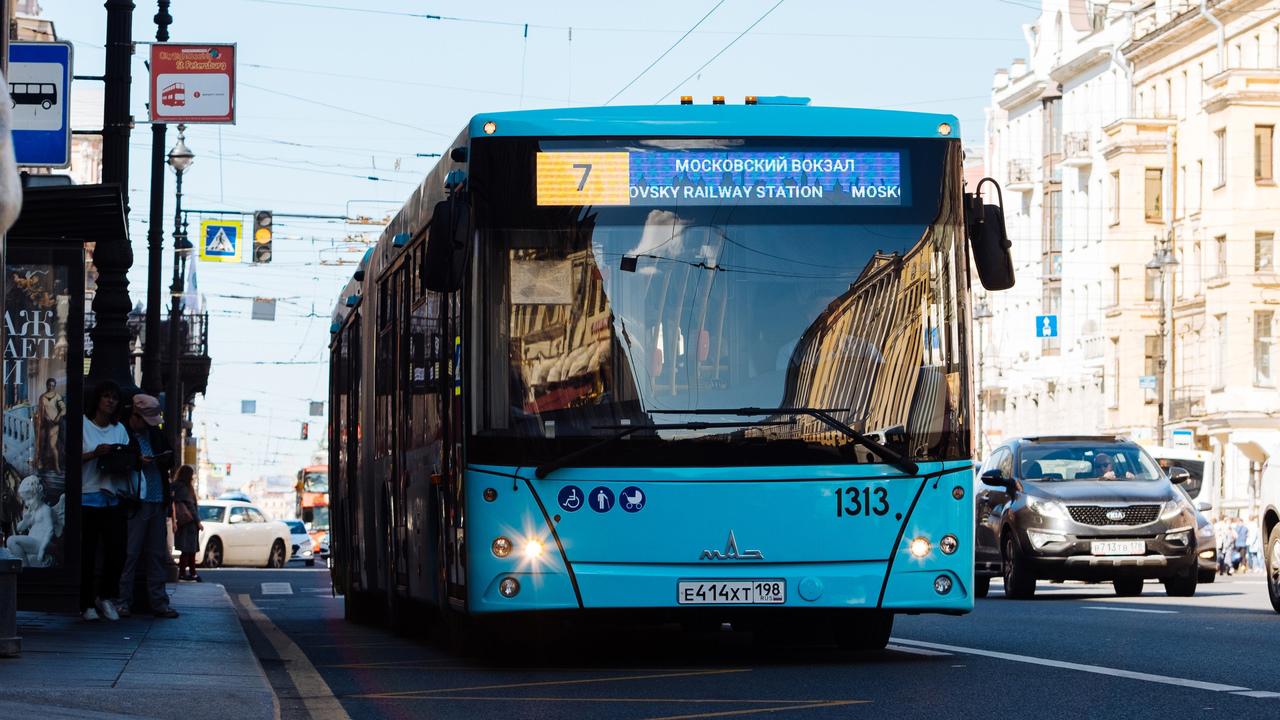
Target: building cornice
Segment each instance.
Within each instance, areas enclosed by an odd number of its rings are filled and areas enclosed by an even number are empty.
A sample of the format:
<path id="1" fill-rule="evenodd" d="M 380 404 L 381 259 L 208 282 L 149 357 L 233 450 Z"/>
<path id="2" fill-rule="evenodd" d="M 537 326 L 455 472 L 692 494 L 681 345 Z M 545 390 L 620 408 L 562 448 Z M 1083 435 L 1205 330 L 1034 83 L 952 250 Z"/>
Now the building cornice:
<path id="1" fill-rule="evenodd" d="M 1113 122 L 1103 127 L 1103 141 L 1100 150 L 1104 158 L 1109 160 L 1121 154 L 1139 154 L 1166 153 L 1168 145 L 1168 130 L 1176 125 L 1176 119 L 1168 118 L 1125 118 Z"/>
<path id="2" fill-rule="evenodd" d="M 1248 105 L 1274 107 L 1280 103 L 1280 69 L 1268 68 L 1264 69 L 1234 68 L 1217 74 L 1205 79 L 1205 83 L 1210 89 L 1201 106 L 1209 113 L 1215 113 L 1229 106 Z"/>
<path id="3" fill-rule="evenodd" d="M 1071 59 L 1053 68 L 1049 73 L 1049 77 L 1054 81 L 1060 84 L 1064 83 L 1093 67 L 1108 60 L 1112 52 L 1112 46 L 1110 44 L 1090 48 Z"/>
<path id="4" fill-rule="evenodd" d="M 1048 80 L 1038 78 L 1030 74 L 1006 90 L 1003 97 L 997 97 L 996 102 L 1002 110 L 1009 111 L 1029 101 L 1040 97 L 1047 88 L 1049 84 Z"/>

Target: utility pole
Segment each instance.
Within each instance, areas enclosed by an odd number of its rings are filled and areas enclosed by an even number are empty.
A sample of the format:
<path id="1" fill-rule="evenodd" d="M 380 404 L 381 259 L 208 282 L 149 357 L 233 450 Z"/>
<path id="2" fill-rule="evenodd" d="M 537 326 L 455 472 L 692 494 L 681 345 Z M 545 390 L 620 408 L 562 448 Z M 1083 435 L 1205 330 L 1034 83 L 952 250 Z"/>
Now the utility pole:
<path id="1" fill-rule="evenodd" d="M 117 241 L 97 244 L 94 251 L 94 264 L 98 270 L 97 291 L 92 305 L 96 320 L 92 335 L 94 350 L 88 377 L 89 386 L 109 378 L 127 390 L 134 385 L 129 369 L 129 348 L 130 334 L 126 324 L 132 305 L 129 297 L 127 273 L 133 262 L 133 253 L 127 237 Z M 128 173 L 129 139 L 132 120 L 129 112 L 131 81 L 130 69 L 133 46 L 131 38 L 133 3 L 129 0 L 106 0 L 107 19 L 105 52 L 102 177 L 104 183 L 117 185 L 121 190 L 126 218 L 128 213 Z"/>
<path id="2" fill-rule="evenodd" d="M 1166 270 L 1179 264 L 1169 248 L 1169 237 L 1157 241 L 1157 247 L 1152 258 L 1145 267 L 1159 272 L 1159 316 L 1158 320 L 1159 334 L 1159 347 L 1157 357 L 1156 389 L 1157 397 L 1156 441 L 1159 445 L 1164 443 L 1165 404 L 1165 373 L 1167 362 L 1165 349 L 1167 333 L 1166 309 Z"/>
<path id="3" fill-rule="evenodd" d="M 145 343 L 143 349 L 142 387 L 148 394 L 157 395 L 161 388 L 161 375 L 159 363 L 161 306 L 161 271 L 163 247 L 165 166 L 166 154 L 166 134 L 167 126 L 163 123 L 152 123 L 152 134 L 150 208 L 148 234 L 148 272 L 145 326 Z M 169 38 L 168 27 L 173 20 L 169 12 L 170 0 L 158 0 L 158 11 L 154 18 L 156 25 L 156 42 L 166 42 Z"/>

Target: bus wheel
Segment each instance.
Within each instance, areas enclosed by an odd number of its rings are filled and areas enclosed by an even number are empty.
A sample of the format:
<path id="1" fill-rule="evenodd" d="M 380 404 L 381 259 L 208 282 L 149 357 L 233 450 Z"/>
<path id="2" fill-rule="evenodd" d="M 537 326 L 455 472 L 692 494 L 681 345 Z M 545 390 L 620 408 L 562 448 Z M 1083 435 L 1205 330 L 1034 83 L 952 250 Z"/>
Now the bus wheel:
<path id="1" fill-rule="evenodd" d="M 1280 523 L 1271 529 L 1265 548 L 1265 567 L 1269 599 L 1274 610 L 1280 613 Z"/>
<path id="2" fill-rule="evenodd" d="M 835 639 L 838 646 L 843 649 L 858 651 L 881 651 L 886 647 L 893 627 L 894 616 L 892 612 L 878 611 L 850 613 L 835 619 Z"/>

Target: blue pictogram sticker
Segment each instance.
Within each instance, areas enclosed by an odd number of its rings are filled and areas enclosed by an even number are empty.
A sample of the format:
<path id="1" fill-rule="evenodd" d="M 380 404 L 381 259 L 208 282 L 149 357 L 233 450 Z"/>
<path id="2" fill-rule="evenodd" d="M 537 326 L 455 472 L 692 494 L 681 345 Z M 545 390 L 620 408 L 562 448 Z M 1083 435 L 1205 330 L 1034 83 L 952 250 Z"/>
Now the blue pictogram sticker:
<path id="1" fill-rule="evenodd" d="M 623 489 L 620 496 L 620 500 L 623 510 L 630 513 L 636 513 L 643 509 L 645 505 L 646 498 L 643 492 L 639 487 L 634 486 L 630 486 Z"/>
<path id="2" fill-rule="evenodd" d="M 615 497 L 613 493 L 609 488 L 602 486 L 598 486 L 590 491 L 588 498 L 588 502 L 593 510 L 600 513 L 608 512 L 614 505 L 615 501 Z"/>
<path id="3" fill-rule="evenodd" d="M 564 487 L 559 491 L 558 498 L 558 503 L 561 508 L 568 512 L 574 512 L 581 508 L 585 500 L 581 490 L 577 486 L 569 485 Z"/>

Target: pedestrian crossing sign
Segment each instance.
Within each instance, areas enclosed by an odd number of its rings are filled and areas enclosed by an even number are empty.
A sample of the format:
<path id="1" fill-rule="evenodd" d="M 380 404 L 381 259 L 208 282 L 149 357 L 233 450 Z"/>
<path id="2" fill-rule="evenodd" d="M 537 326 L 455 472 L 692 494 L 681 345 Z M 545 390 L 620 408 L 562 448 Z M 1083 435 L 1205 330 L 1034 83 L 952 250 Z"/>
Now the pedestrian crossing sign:
<path id="1" fill-rule="evenodd" d="M 237 263 L 241 261 L 242 221 L 214 220 L 208 220 L 201 223 L 201 231 L 200 260 L 212 262 L 233 262 Z"/>

